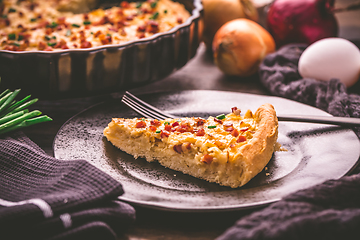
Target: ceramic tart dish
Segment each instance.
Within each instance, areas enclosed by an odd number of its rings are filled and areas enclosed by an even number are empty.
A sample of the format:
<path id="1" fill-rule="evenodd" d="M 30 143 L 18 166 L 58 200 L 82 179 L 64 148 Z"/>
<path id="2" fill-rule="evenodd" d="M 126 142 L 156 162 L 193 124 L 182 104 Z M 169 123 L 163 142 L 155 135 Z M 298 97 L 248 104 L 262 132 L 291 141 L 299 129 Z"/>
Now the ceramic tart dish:
<path id="1" fill-rule="evenodd" d="M 15 41 L 10 41 L 13 34 L 0 30 L 3 38 L 9 41 L 2 41 L 3 45 L 0 49 L 0 73 L 1 81 L 0 88 L 20 88 L 24 91 L 40 97 L 49 98 L 55 98 L 87 96 L 119 91 L 129 88 L 142 85 L 162 79 L 176 70 L 182 67 L 195 55 L 201 39 L 202 30 L 201 17 L 202 8 L 201 0 L 178 0 L 174 1 L 182 4 L 189 13 L 189 17 L 166 29 L 159 24 L 159 30 L 155 32 L 139 30 L 139 24 L 135 25 L 134 35 L 143 33 L 141 37 L 137 36 L 121 39 L 124 35 L 120 30 L 116 40 L 114 33 L 110 42 L 96 42 L 92 34 L 102 41 L 108 41 L 109 33 L 103 38 L 96 33 L 101 31 L 95 31 L 98 26 L 94 26 L 94 30 L 87 39 L 91 43 L 87 46 L 78 46 L 75 41 L 67 41 L 67 46 L 52 46 L 52 38 L 59 40 L 61 36 L 57 36 L 62 30 L 58 29 L 40 38 L 47 45 L 39 50 L 38 42 L 21 51 L 14 51 L 9 43 L 16 42 L 20 43 L 18 33 L 15 37 Z M 79 24 L 69 23 L 74 26 L 66 27 L 73 32 L 79 31 L 83 28 L 89 27 L 91 21 L 83 20 L 87 13 L 76 13 L 76 9 L 68 4 L 67 8 L 71 10 L 73 15 L 65 15 L 69 22 L 77 20 L 76 16 L 81 16 Z M 118 11 L 124 3 L 138 4 L 139 10 L 142 2 L 144 6 L 155 1 L 113 1 L 101 1 L 103 10 L 114 8 Z M 50 30 L 56 27 L 56 22 L 49 22 Z M 150 16 L 149 21 L 153 20 L 155 12 Z M 1 18 L 6 19 L 6 13 L 2 14 Z M 47 16 L 52 14 L 56 17 L 55 13 L 49 12 Z M 131 35 L 129 27 L 126 34 Z M 65 0 L 69 1 L 82 2 L 78 0 Z M 89 15 L 93 14 L 95 10 L 91 10 Z M 93 4 L 93 0 L 87 1 Z M 161 12 L 167 13 L 166 9 Z"/>

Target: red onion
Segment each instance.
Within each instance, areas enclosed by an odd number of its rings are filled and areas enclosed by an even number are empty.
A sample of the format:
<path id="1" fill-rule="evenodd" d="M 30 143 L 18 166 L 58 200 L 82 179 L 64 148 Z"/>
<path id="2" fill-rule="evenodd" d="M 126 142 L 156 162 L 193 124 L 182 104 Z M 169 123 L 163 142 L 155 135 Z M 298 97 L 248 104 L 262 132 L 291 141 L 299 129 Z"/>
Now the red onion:
<path id="1" fill-rule="evenodd" d="M 335 0 L 275 0 L 269 8 L 267 19 L 267 26 L 276 43 L 277 47 L 290 43 L 305 43 L 310 44 L 318 40 L 329 37 L 336 37 L 338 33 L 338 24 L 333 12 Z"/>

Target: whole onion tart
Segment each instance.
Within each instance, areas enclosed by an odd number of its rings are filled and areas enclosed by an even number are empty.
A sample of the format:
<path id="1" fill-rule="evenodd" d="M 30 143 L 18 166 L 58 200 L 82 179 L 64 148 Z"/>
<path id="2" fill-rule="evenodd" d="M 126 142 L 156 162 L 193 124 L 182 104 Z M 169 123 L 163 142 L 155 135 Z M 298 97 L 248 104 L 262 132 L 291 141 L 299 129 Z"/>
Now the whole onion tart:
<path id="1" fill-rule="evenodd" d="M 201 31 L 200 16 L 202 9 L 201 0 L 183 0 L 175 1 L 167 0 L 127 1 L 109 1 L 106 5 L 98 6 L 95 0 L 51 0 L 47 1 L 39 0 L 4 0 L 0 10 L 1 14 L 0 23 L 0 75 L 2 88 L 21 88 L 25 91 L 39 96 L 53 98 L 79 96 L 86 96 L 117 91 L 159 80 L 185 65 L 195 54 L 201 40 Z"/>

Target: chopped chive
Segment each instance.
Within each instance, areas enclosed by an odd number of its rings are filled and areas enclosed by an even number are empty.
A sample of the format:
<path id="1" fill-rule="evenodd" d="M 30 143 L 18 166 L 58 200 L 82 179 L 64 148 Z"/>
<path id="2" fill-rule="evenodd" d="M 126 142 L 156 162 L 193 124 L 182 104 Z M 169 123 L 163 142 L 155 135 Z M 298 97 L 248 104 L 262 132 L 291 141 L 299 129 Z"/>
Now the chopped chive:
<path id="1" fill-rule="evenodd" d="M 140 8 L 142 6 L 142 2 L 137 2 L 136 4 L 136 8 Z"/>
<path id="2" fill-rule="evenodd" d="M 16 38 L 16 34 L 15 33 L 12 33 L 8 34 L 8 39 L 11 40 L 15 40 Z"/>
<path id="3" fill-rule="evenodd" d="M 52 47 L 56 45 L 56 42 L 48 42 L 47 45 Z"/>
<path id="4" fill-rule="evenodd" d="M 164 122 L 164 125 L 170 125 L 170 122 Z"/>
<path id="5" fill-rule="evenodd" d="M 16 9 L 12 8 L 9 8 L 9 11 L 7 12 L 11 13 L 16 12 Z"/>
<path id="6" fill-rule="evenodd" d="M 48 41 L 52 39 L 48 36 L 46 35 L 44 36 L 45 40 L 47 40 Z"/>
<path id="7" fill-rule="evenodd" d="M 156 133 L 161 133 L 161 130 L 157 130 Z"/>
<path id="8" fill-rule="evenodd" d="M 58 26 L 59 25 L 55 22 L 51 22 L 53 23 L 47 25 L 46 27 L 49 28 L 54 28 Z"/>
<path id="9" fill-rule="evenodd" d="M 8 16 L 5 14 L 4 13 L 1 17 L 4 19 L 6 19 Z"/>
<path id="10" fill-rule="evenodd" d="M 225 114 L 222 114 L 215 117 L 220 120 L 225 119 L 226 115 L 225 117 Z"/>
<path id="11" fill-rule="evenodd" d="M 151 8 L 155 8 L 157 6 L 157 2 L 153 2 L 150 4 Z"/>
<path id="12" fill-rule="evenodd" d="M 31 17 L 30 22 L 34 22 L 37 21 L 37 18 L 32 18 Z"/>
<path id="13" fill-rule="evenodd" d="M 158 19 L 157 18 L 159 14 L 160 13 L 156 12 L 148 19 L 156 20 L 154 19 Z"/>
<path id="14" fill-rule="evenodd" d="M 91 23 L 91 21 L 87 21 L 89 20 L 85 21 L 82 23 L 85 25 L 90 25 Z"/>
<path id="15" fill-rule="evenodd" d="M 77 28 L 79 28 L 81 26 L 77 24 L 73 24 L 70 26 Z"/>
<path id="16" fill-rule="evenodd" d="M 164 11 L 164 14 L 167 14 L 168 10 L 166 8 Z"/>
<path id="17" fill-rule="evenodd" d="M 216 128 L 216 125 L 212 125 L 208 126 L 209 129 L 213 129 Z"/>
<path id="18" fill-rule="evenodd" d="M 13 42 L 8 44 L 16 46 L 18 46 L 19 48 L 20 44 L 19 43 Z"/>
<path id="19" fill-rule="evenodd" d="M 19 33 L 17 41 L 20 41 L 24 39 L 24 36 L 20 34 Z"/>

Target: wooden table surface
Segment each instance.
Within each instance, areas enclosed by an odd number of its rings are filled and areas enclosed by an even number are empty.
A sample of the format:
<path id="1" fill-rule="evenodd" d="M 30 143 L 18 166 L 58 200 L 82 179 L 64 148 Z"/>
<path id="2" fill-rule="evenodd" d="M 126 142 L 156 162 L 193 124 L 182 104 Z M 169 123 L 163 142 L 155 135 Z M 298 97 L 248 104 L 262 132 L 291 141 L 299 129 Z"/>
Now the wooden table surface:
<path id="1" fill-rule="evenodd" d="M 251 213 L 252 210 L 228 212 L 190 213 L 169 212 L 138 207 L 136 207 L 137 217 L 136 221 L 120 239 L 129 239 L 133 240 L 142 239 L 192 239 L 196 240 L 209 239 L 214 239 L 222 233 L 244 215 Z M 260 83 L 258 78 L 254 77 L 245 79 L 226 77 L 213 63 L 211 55 L 206 52 L 204 45 L 201 44 L 195 57 L 189 61 L 187 65 L 166 78 L 148 85 L 130 89 L 135 94 L 169 91 L 176 90 L 216 90 L 240 92 L 267 95 L 269 94 L 266 90 Z M 38 125 L 32 127 L 24 130 L 25 134 L 49 154 L 53 156 L 52 142 L 58 130 L 70 117 L 100 101 L 110 98 L 111 94 L 84 98 L 78 98 L 55 100 L 40 100 L 35 107 L 53 118 L 53 121 Z M 349 36 L 353 39 L 359 38 L 360 30 L 360 12 L 356 11 L 351 13 L 350 17 L 342 12 L 339 17 L 340 25 L 340 35 L 343 37 Z M 123 92 L 112 93 L 121 96 Z"/>

